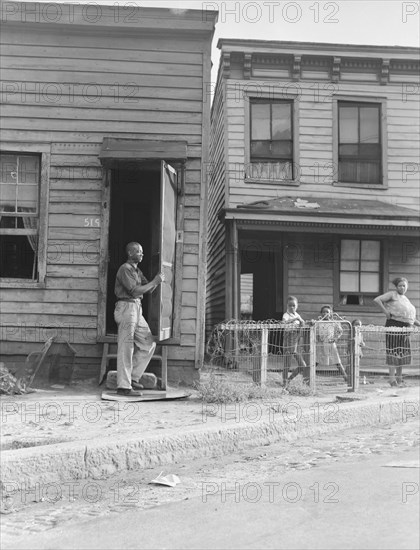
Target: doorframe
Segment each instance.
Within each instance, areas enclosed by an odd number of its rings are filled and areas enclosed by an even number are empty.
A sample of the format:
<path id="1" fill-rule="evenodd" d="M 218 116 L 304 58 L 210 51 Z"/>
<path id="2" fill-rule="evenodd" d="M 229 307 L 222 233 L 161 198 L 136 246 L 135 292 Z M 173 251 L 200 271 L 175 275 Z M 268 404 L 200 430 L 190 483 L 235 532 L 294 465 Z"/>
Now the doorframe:
<path id="1" fill-rule="evenodd" d="M 98 306 L 97 329 L 97 341 L 102 342 L 110 339 L 115 340 L 115 337 L 107 337 L 106 332 L 106 311 L 107 289 L 108 275 L 109 253 L 109 234 L 110 212 L 111 185 L 112 175 L 111 168 L 103 166 L 102 191 L 100 231 L 100 247 L 98 273 Z"/>
<path id="2" fill-rule="evenodd" d="M 97 342 L 116 342 L 116 336 L 107 334 L 106 327 L 109 253 L 109 238 L 111 201 L 112 167 L 103 166 L 100 235 L 100 244 L 98 274 L 98 305 L 97 328 Z M 177 171 L 177 195 L 176 228 L 175 269 L 173 304 L 173 314 L 172 337 L 164 341 L 164 345 L 180 345 L 181 341 L 182 290 L 183 268 L 184 222 L 185 192 L 185 163 L 178 160 L 172 161 L 165 161 Z"/>

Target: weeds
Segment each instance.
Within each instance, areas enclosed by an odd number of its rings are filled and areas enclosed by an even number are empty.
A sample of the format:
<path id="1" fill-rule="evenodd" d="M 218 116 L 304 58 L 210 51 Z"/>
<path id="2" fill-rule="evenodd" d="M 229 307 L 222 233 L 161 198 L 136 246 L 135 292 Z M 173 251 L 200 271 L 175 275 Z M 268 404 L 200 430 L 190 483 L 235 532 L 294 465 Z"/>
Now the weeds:
<path id="1" fill-rule="evenodd" d="M 314 394 L 313 390 L 311 389 L 309 385 L 304 382 L 302 375 L 299 374 L 293 379 L 288 382 L 287 387 L 287 391 L 289 395 L 300 396 L 310 396 Z"/>
<path id="2" fill-rule="evenodd" d="M 195 384 L 195 387 L 198 392 L 200 398 L 207 403 L 216 403 L 221 404 L 242 402 L 252 400 L 277 398 L 289 394 L 284 388 L 266 388 L 253 383 L 249 383 L 230 381 L 211 373 L 207 379 Z"/>

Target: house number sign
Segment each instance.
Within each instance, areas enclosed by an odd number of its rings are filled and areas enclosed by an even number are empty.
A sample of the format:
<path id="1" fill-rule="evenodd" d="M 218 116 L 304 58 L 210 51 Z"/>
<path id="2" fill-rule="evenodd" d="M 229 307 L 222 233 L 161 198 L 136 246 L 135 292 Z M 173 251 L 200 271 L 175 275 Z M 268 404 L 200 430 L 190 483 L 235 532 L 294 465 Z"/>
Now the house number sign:
<path id="1" fill-rule="evenodd" d="M 84 218 L 84 227 L 88 227 L 99 228 L 100 226 L 100 218 L 91 218 L 88 217 Z"/>

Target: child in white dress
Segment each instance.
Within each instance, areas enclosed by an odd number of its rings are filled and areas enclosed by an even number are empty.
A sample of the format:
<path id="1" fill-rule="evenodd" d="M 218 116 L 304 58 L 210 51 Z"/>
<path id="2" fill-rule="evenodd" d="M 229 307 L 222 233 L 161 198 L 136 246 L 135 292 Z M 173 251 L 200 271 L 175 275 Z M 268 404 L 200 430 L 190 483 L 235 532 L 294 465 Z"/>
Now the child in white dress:
<path id="1" fill-rule="evenodd" d="M 347 375 L 340 358 L 337 348 L 336 341 L 343 335 L 343 330 L 339 322 L 333 320 L 333 311 L 331 306 L 327 305 L 322 307 L 320 319 L 323 322 L 318 323 L 317 336 L 317 354 L 316 361 L 317 365 L 328 366 L 332 365 L 337 367 L 343 376 L 344 380 L 347 381 Z"/>

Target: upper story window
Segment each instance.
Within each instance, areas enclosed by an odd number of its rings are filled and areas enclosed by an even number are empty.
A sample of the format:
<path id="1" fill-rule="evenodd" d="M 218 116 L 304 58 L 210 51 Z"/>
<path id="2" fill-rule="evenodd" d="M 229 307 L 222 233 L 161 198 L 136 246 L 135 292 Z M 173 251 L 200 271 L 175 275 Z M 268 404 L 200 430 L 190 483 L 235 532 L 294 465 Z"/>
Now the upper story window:
<path id="1" fill-rule="evenodd" d="M 341 239 L 340 247 L 339 282 L 340 303 L 344 305 L 369 305 L 373 298 L 381 293 L 381 274 L 382 270 L 381 249 L 381 242 L 376 240 Z"/>
<path id="2" fill-rule="evenodd" d="M 381 131 L 381 104 L 338 101 L 338 140 L 338 180 L 343 183 L 382 184 L 382 154 Z"/>
<path id="3" fill-rule="evenodd" d="M 249 167 L 247 173 L 248 178 L 258 179 L 293 180 L 293 101 L 258 99 L 250 99 L 250 150 Z"/>
<path id="4" fill-rule="evenodd" d="M 10 153 L 0 153 L 0 241 L 1 245 L 0 262 L 0 278 L 15 279 L 38 280 L 39 215 L 41 172 L 41 154 Z"/>

